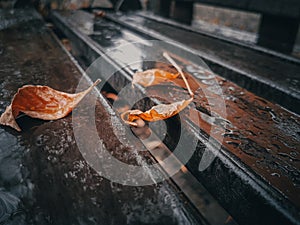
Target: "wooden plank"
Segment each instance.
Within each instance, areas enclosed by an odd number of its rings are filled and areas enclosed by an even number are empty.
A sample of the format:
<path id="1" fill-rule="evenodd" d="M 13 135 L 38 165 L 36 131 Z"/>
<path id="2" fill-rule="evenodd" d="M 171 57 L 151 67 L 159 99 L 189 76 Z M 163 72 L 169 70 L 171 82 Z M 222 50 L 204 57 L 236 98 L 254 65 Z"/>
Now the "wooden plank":
<path id="1" fill-rule="evenodd" d="M 286 1 L 282 0 L 266 0 L 262 1 L 258 0 L 245 0 L 241 1 L 229 0 L 199 0 L 198 2 L 207 4 L 241 10 L 254 12 L 262 14 L 262 19 L 260 25 L 259 34 L 258 45 L 288 54 L 292 52 L 297 35 L 298 31 L 300 14 L 300 2 L 296 0 L 290 0 Z"/>
<path id="2" fill-rule="evenodd" d="M 299 164 L 298 157 L 291 161 L 289 155 L 298 155 L 299 137 L 298 133 L 299 125 L 299 116 L 254 95 L 228 81 L 218 76 L 219 82 L 228 98 L 226 101 L 228 117 L 231 125 L 228 131 L 224 134 L 225 140 L 223 147 L 215 161 L 207 171 L 199 173 L 198 166 L 205 147 L 201 144 L 188 166 L 192 173 L 206 185 L 238 220 L 245 224 L 264 224 L 271 221 L 275 224 L 287 223 L 296 224 L 299 201 L 296 196 Z M 118 43 L 125 43 L 131 40 L 139 41 L 145 41 L 144 37 L 151 37 L 148 33 L 136 26 L 132 25 L 123 18 L 109 16 L 113 20 L 124 28 L 118 28 L 123 35 L 113 37 L 101 47 L 101 38 L 94 42 L 83 34 L 78 37 L 76 46 L 80 48 L 80 41 L 87 41 L 90 45 L 103 50 L 107 47 L 118 47 Z M 184 94 L 171 85 L 168 89 L 164 88 L 160 91 L 153 88 L 148 89 L 149 94 L 174 100 L 183 98 Z M 207 102 L 201 92 L 197 92 L 195 102 L 198 106 L 196 115 L 203 113 L 210 117 Z M 203 144 L 206 140 L 210 126 L 204 122 L 199 125 L 204 134 L 198 138 Z M 205 80 L 198 82 L 193 82 L 195 88 L 211 89 Z M 175 55 L 178 60 L 185 66 L 191 66 L 189 60 Z M 67 14 L 58 17 L 54 14 L 55 19 L 66 21 L 63 17 L 69 18 Z M 195 114 L 185 114 L 187 119 L 194 121 Z M 66 23 L 70 30 L 77 30 L 77 26 Z M 120 83 L 112 83 L 118 89 L 122 88 Z M 217 99 L 217 94 L 212 90 L 211 95 Z M 143 54 L 150 52 L 143 48 Z M 129 27 L 135 34 L 124 27 Z M 142 37 L 136 33 L 147 35 Z M 288 171 L 282 168 L 289 168 Z M 188 71 L 188 67 L 183 67 Z"/>
<path id="3" fill-rule="evenodd" d="M 197 0 L 193 2 L 197 2 L 212 5 L 225 7 L 247 11 L 250 11 L 265 14 L 265 13 L 273 15 L 282 16 L 287 16 L 295 18 L 299 18 L 300 14 L 300 2 L 296 0 L 265 0 L 263 1 L 257 0 L 206 0 Z"/>
<path id="4" fill-rule="evenodd" d="M 197 52 L 205 61 L 212 70 L 230 80 L 258 95 L 271 101 L 279 104 L 297 113 L 300 113 L 300 107 L 297 106 L 300 104 L 300 79 L 297 72 L 300 71 L 300 64 L 299 60 L 290 58 L 290 57 L 261 49 L 254 46 L 240 45 L 238 43 L 218 38 L 214 36 L 191 29 L 187 26 L 180 26 L 176 23 L 169 23 L 169 21 L 160 17 L 149 16 L 141 18 L 135 15 L 128 15 L 122 19 L 126 22 L 135 23 L 135 27 L 139 29 L 143 29 L 144 33 L 155 34 L 159 34 L 158 38 L 165 40 L 173 40 L 185 45 Z"/>
<path id="5" fill-rule="evenodd" d="M 179 196 L 176 188 L 171 182 L 167 181 L 157 184 L 137 187 L 118 184 L 113 182 L 98 174 L 85 160 L 76 143 L 73 131 L 72 115 L 55 121 L 41 121 L 24 117 L 17 120 L 23 130 L 20 134 L 8 127 L 0 126 L 0 185 L 1 189 L 0 202 L 9 207 L 2 208 L 0 221 L 18 224 L 32 223 L 37 224 L 97 224 L 101 223 L 110 224 L 186 223 L 187 224 L 202 223 L 187 205 L 183 204 L 184 198 Z M 36 12 L 30 9 L 14 9 L 14 11 L 8 11 L 0 10 L 1 23 L 0 38 L 1 55 L 0 66 L 1 103 L 0 108 L 1 114 L 10 103 L 12 97 L 19 87 L 26 84 L 35 84 L 48 85 L 58 90 L 69 92 L 74 92 L 83 74 L 69 55 L 62 48 Z M 135 165 L 139 165 L 151 160 L 150 155 L 144 154 L 140 156 L 135 148 L 140 149 L 144 148 L 139 142 L 132 147 L 125 147 L 117 137 L 130 141 L 129 137 L 116 136 L 113 126 L 122 126 L 119 119 L 115 117 L 108 111 L 110 106 L 100 94 L 96 106 L 96 124 L 99 137 L 109 152 L 120 160 Z M 82 126 L 82 136 L 89 140 L 91 136 L 91 124 L 88 117 L 74 117 Z M 90 98 L 85 98 L 86 107 L 91 107 Z M 95 149 L 91 147 L 91 154 L 96 154 Z M 113 125 L 110 119 L 115 119 Z"/>

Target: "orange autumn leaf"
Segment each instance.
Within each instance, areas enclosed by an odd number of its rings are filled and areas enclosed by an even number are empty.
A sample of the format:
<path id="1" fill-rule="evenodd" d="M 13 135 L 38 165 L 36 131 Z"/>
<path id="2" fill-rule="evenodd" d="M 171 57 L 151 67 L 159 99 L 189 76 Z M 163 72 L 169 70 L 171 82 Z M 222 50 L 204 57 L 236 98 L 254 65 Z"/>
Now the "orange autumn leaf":
<path id="1" fill-rule="evenodd" d="M 129 110 L 121 114 L 121 119 L 126 123 L 133 126 L 138 126 L 137 122 L 133 122 L 140 119 L 152 122 L 167 119 L 177 114 L 189 105 L 193 101 L 194 95 L 186 78 L 182 70 L 172 58 L 166 52 L 162 54 L 177 70 L 179 74 L 173 74 L 162 70 L 156 69 L 147 70 L 143 72 L 139 72 L 134 74 L 132 84 L 137 83 L 141 84 L 146 87 L 164 82 L 170 81 L 176 78 L 180 74 L 183 79 L 189 93 L 191 97 L 190 99 L 172 103 L 170 104 L 160 104 L 153 107 L 149 110 L 143 113 L 141 110 Z"/>
<path id="2" fill-rule="evenodd" d="M 165 82 L 171 81 L 177 78 L 179 74 L 180 73 L 174 74 L 163 70 L 157 69 L 151 69 L 141 72 L 137 72 L 133 75 L 133 79 L 132 84 L 136 84 L 136 83 L 140 84 L 145 87 L 146 87 L 158 84 Z"/>
<path id="3" fill-rule="evenodd" d="M 145 112 L 143 112 L 140 110 L 129 110 L 121 114 L 121 119 L 126 123 L 133 126 L 137 126 L 137 123 L 134 122 L 135 120 L 142 119 L 146 121 L 152 122 L 167 119 L 179 113 L 180 112 L 185 108 L 192 102 L 193 98 L 190 98 L 190 99 L 172 103 L 170 104 L 161 104 L 154 106 L 149 110 Z"/>
<path id="4" fill-rule="evenodd" d="M 35 118 L 46 120 L 54 120 L 62 118 L 69 114 L 76 106 L 101 80 L 97 80 L 93 85 L 86 90 L 75 94 L 71 94 L 55 90 L 47 86 L 33 85 L 26 85 L 18 89 L 18 92 L 14 96 L 10 105 L 6 108 L 5 112 L 1 115 L 0 120 L 0 124 L 3 125 L 10 126 L 18 131 L 22 131 L 15 120 L 17 116 L 21 113 L 23 113 L 30 117 Z"/>

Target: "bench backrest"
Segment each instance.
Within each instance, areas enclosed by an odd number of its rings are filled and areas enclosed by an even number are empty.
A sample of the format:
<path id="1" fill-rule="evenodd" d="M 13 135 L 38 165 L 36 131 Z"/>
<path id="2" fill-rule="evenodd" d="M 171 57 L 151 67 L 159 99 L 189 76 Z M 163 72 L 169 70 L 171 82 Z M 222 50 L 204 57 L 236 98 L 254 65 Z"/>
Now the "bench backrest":
<path id="1" fill-rule="evenodd" d="M 298 0 L 186 0 L 184 1 L 196 2 L 213 5 L 216 6 L 226 7 L 234 9 L 238 9 L 248 11 L 255 12 L 263 14 L 267 14 L 279 16 L 285 16 L 289 17 L 298 18 L 300 17 L 300 1 Z"/>

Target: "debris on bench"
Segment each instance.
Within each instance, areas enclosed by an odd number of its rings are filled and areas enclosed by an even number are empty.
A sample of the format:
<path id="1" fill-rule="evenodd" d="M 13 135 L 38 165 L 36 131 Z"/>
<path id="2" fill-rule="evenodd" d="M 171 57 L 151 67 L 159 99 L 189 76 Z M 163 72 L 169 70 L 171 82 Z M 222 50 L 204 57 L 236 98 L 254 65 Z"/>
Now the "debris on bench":
<path id="1" fill-rule="evenodd" d="M 196 108 L 182 114 L 180 121 L 187 139 L 197 138 L 199 144 L 193 156 L 187 164 L 187 168 L 199 181 L 205 185 L 230 213 L 236 221 L 245 224 L 297 224 L 300 201 L 297 197 L 299 176 L 299 161 L 298 157 L 300 120 L 299 116 L 248 91 L 223 78 L 223 72 L 215 74 L 202 65 L 197 64 L 192 56 L 195 52 L 178 43 L 157 46 L 147 39 L 157 37 L 155 32 L 129 24 L 137 24 L 142 20 L 136 19 L 134 23 L 130 18 L 119 14 L 106 14 L 104 18 L 99 18 L 94 22 L 101 25 L 101 32 L 106 32 L 113 29 L 118 30 L 118 35 L 112 36 L 108 39 L 97 38 L 79 31 L 78 24 L 69 19 L 70 12 L 53 12 L 51 17 L 56 27 L 63 31 L 72 43 L 74 54 L 84 66 L 91 64 L 98 56 L 104 57 L 109 51 L 109 64 L 105 64 L 112 75 L 107 82 L 112 91 L 116 93 L 132 82 L 132 77 L 136 72 L 151 69 L 163 70 L 173 74 L 177 73 L 176 69 L 170 67 L 165 63 L 160 62 L 161 51 L 168 51 L 183 70 L 195 94 L 194 103 Z M 151 86 L 145 89 L 141 88 L 135 90 L 136 94 L 140 93 L 150 97 L 151 103 L 168 99 L 173 101 L 186 98 L 187 93 L 178 87 L 179 81 L 174 84 Z M 214 151 L 214 146 L 208 146 L 210 131 L 213 126 L 220 128 L 213 137 L 223 136 L 222 147 L 211 165 L 205 171 L 199 171 L 199 164 L 203 155 L 206 150 Z M 164 140 L 166 144 L 171 150 L 176 133 L 176 125 L 177 117 L 166 123 L 171 127 L 168 131 L 169 139 Z M 223 111 L 214 111 L 214 107 L 209 104 L 209 99 L 215 99 L 218 106 L 218 99 L 225 99 L 227 118 L 220 117 Z M 146 60 L 142 63 L 130 64 L 127 56 L 128 50 L 123 44 L 131 46 L 131 42 L 140 43 L 131 48 L 131 55 Z M 114 74 L 110 65 L 122 66 L 123 70 Z M 153 106 L 145 101 L 140 106 L 140 110 L 146 110 Z M 152 55 L 156 57 L 156 62 L 147 61 L 147 56 Z M 86 12 L 74 12 L 84 20 Z M 116 54 L 110 50 L 115 48 L 119 49 Z M 216 84 L 220 86 L 221 94 L 216 87 Z M 127 101 L 119 96 L 118 101 Z M 94 29 L 95 34 L 98 29 Z M 81 60 L 82 56 L 86 60 Z M 225 132 L 220 131 L 225 128 Z M 168 41 L 171 39 L 162 39 Z"/>
<path id="2" fill-rule="evenodd" d="M 87 163 L 76 142 L 72 115 L 57 120 L 46 122 L 25 116 L 16 119 L 23 132 L 19 133 L 7 127 L 0 126 L 0 138 L 1 142 L 0 153 L 0 183 L 1 187 L 0 204 L 5 206 L 0 213 L 0 223 L 21 224 L 29 223 L 36 224 L 144 224 L 200 224 L 204 223 L 191 205 L 172 182 L 168 179 L 157 184 L 152 184 L 144 186 L 132 186 L 119 184 L 103 177 Z M 39 15 L 33 9 L 15 9 L 12 11 L 0 10 L 1 24 L 8 25 L 0 31 L 0 52 L 1 56 L 0 65 L 1 70 L 0 81 L 0 110 L 2 114 L 10 103 L 12 97 L 20 87 L 27 84 L 52 86 L 52 88 L 70 93 L 74 93 L 79 82 L 83 77 L 83 82 L 87 88 L 91 83 L 75 61 L 61 46 L 52 32 L 47 28 Z M 141 143 L 134 140 L 122 133 L 123 125 L 118 117 L 112 113 L 109 105 L 102 95 L 93 92 L 81 102 L 88 108 L 92 108 L 91 97 L 97 95 L 95 115 L 97 128 L 97 134 L 92 134 L 90 119 L 83 116 L 73 118 L 81 128 L 81 136 L 90 142 L 92 135 L 99 135 L 98 152 L 91 145 L 92 156 L 101 151 L 106 151 L 113 156 L 127 164 L 140 166 L 139 175 L 145 179 L 150 179 L 152 175 L 147 169 L 148 162 L 153 163 L 153 158 L 146 150 Z M 106 163 L 103 168 L 110 170 L 118 169 L 109 164 L 109 160 L 105 157 Z M 133 180 L 125 174 L 124 182 Z M 12 14 L 17 19 L 11 22 Z M 116 135 L 115 126 L 120 129 Z M 226 221 L 227 216 L 221 220 Z M 157 175 L 162 174 L 158 171 Z"/>
<path id="3" fill-rule="evenodd" d="M 202 57 L 205 62 L 213 71 L 249 90 L 262 97 L 279 104 L 299 114 L 300 110 L 298 106 L 300 103 L 300 79 L 298 75 L 300 70 L 300 61 L 296 59 L 264 49 L 246 45 L 224 39 L 199 32 L 187 26 L 180 25 L 157 16 L 152 16 L 146 13 L 133 13 L 123 15 L 107 14 L 106 18 L 131 30 L 140 33 L 148 38 L 169 42 L 176 41 L 180 47 L 183 44 L 187 46 L 196 54 Z"/>
<path id="4" fill-rule="evenodd" d="M 86 90 L 82 92 L 74 94 L 70 94 L 58 91 L 51 88 L 47 86 L 40 86 L 26 85 L 18 89 L 18 92 L 14 96 L 12 100 L 10 105 L 6 108 L 5 112 L 1 115 L 0 120 L 0 124 L 12 127 L 18 131 L 22 131 L 18 125 L 15 120 L 20 113 L 23 113 L 28 116 L 39 119 L 46 120 L 53 120 L 60 119 L 68 115 L 79 103 L 100 81 L 99 78 L 93 85 Z"/>

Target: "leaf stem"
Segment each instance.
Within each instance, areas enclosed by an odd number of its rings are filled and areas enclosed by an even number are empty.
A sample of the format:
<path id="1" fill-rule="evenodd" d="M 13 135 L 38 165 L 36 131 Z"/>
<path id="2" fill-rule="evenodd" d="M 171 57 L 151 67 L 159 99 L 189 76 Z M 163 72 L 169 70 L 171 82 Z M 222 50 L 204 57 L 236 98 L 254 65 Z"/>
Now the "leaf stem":
<path id="1" fill-rule="evenodd" d="M 171 58 L 167 52 L 164 52 L 163 55 L 176 69 L 179 72 L 183 79 L 190 95 L 193 99 L 194 96 L 194 93 L 193 93 L 187 80 L 182 70 L 175 61 Z"/>
<path id="2" fill-rule="evenodd" d="M 131 125 L 136 127 L 137 125 L 137 123 L 128 121 L 129 120 L 125 119 L 126 116 L 132 112 L 132 110 L 128 110 L 126 111 L 121 114 L 121 118 L 123 121 L 124 122 L 127 124 Z"/>

